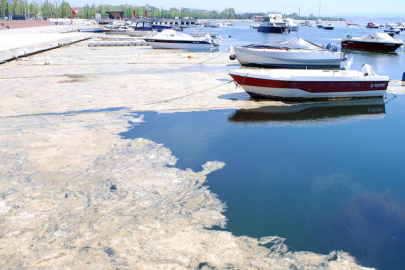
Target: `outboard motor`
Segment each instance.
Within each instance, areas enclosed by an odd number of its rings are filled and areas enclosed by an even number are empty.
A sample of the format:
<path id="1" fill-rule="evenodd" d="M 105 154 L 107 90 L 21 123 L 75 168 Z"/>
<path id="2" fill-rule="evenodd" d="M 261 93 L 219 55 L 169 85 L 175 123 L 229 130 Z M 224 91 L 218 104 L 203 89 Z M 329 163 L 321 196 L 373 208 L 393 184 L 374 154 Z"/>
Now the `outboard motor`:
<path id="1" fill-rule="evenodd" d="M 371 76 L 375 75 L 375 74 L 372 67 L 370 67 L 372 66 L 368 64 L 365 64 L 361 67 L 361 71 L 364 76 Z"/>
<path id="2" fill-rule="evenodd" d="M 336 44 L 332 43 L 328 43 L 325 48 L 327 50 L 331 52 L 337 52 L 338 50 L 338 48 Z"/>

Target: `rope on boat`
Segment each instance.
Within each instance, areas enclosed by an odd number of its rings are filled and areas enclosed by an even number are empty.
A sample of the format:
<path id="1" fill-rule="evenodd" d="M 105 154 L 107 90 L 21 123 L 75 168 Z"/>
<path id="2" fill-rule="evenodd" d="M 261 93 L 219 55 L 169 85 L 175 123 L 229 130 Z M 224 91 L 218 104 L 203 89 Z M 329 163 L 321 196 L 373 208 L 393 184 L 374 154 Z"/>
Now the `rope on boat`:
<path id="1" fill-rule="evenodd" d="M 200 65 L 211 60 L 223 55 L 230 52 L 226 51 L 225 52 L 217 55 L 213 57 L 203 61 L 199 63 L 194 64 L 186 67 L 181 68 L 181 69 L 185 69 L 190 68 L 195 66 Z"/>
<path id="2" fill-rule="evenodd" d="M 175 100 L 190 96 L 205 92 L 209 91 L 222 86 L 233 82 L 233 80 L 227 82 L 210 88 L 206 89 L 193 93 L 177 97 L 164 100 L 150 103 L 146 103 L 142 105 L 150 105 L 157 104 L 161 103 Z"/>
<path id="3" fill-rule="evenodd" d="M 389 99 L 387 99 L 387 96 L 384 100 L 384 101 L 386 104 L 390 101 L 396 98 L 397 96 L 395 94 L 388 90 L 388 87 L 386 91 L 393 95 L 393 98 Z"/>
<path id="4" fill-rule="evenodd" d="M 106 114 L 123 113 L 132 113 L 141 111 L 138 109 L 124 109 L 122 110 L 113 111 L 93 112 L 77 112 L 57 113 L 53 113 L 25 115 L 21 115 L 1 116 L 0 114 L 0 119 L 3 119 L 19 117 L 28 117 L 59 116 L 73 115 L 88 114 L 95 114 L 102 113 Z M 212 90 L 230 83 L 234 82 L 235 81 L 231 80 L 227 82 L 210 88 L 186 95 L 168 99 L 160 101 L 142 104 L 143 105 L 152 105 L 175 100 L 194 95 Z"/>
<path id="5" fill-rule="evenodd" d="M 246 73 L 246 74 L 241 83 L 242 84 L 238 84 L 235 79 L 234 81 L 233 79 L 233 81 L 236 85 L 236 90 L 238 87 L 242 87 L 243 84 L 245 80 L 249 73 Z"/>

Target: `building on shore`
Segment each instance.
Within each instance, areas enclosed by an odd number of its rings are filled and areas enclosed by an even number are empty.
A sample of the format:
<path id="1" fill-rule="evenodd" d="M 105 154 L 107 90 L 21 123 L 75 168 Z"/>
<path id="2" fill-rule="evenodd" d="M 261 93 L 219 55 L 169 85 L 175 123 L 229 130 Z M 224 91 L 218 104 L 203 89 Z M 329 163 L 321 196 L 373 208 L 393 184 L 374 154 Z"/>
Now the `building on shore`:
<path id="1" fill-rule="evenodd" d="M 122 20 L 124 17 L 124 11 L 106 11 L 105 13 L 107 14 L 109 19 L 112 20 Z"/>

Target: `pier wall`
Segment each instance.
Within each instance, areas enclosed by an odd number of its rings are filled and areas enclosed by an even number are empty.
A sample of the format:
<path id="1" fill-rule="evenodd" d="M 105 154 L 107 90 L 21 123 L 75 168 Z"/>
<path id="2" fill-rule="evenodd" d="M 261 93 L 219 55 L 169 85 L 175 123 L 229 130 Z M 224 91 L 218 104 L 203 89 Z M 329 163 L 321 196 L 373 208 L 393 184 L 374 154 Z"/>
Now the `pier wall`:
<path id="1" fill-rule="evenodd" d="M 81 34 L 74 36 L 45 42 L 23 46 L 7 50 L 0 51 L 0 64 L 11 60 L 37 53 L 44 51 L 53 49 L 71 44 L 91 38 L 91 35 L 86 35 Z"/>

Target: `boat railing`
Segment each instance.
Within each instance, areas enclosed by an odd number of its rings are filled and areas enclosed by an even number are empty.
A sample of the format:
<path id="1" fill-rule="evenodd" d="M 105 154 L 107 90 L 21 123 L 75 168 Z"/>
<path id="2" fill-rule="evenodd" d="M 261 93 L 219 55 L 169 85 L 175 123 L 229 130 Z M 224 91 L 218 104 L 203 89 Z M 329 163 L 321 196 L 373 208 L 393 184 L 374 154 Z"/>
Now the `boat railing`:
<path id="1" fill-rule="evenodd" d="M 355 37 L 355 35 L 351 28 L 349 27 L 352 26 L 356 26 L 360 28 L 364 34 L 367 34 L 364 30 L 359 24 L 353 23 L 346 23 L 346 26 L 350 31 L 352 35 L 350 38 L 353 37 Z"/>

